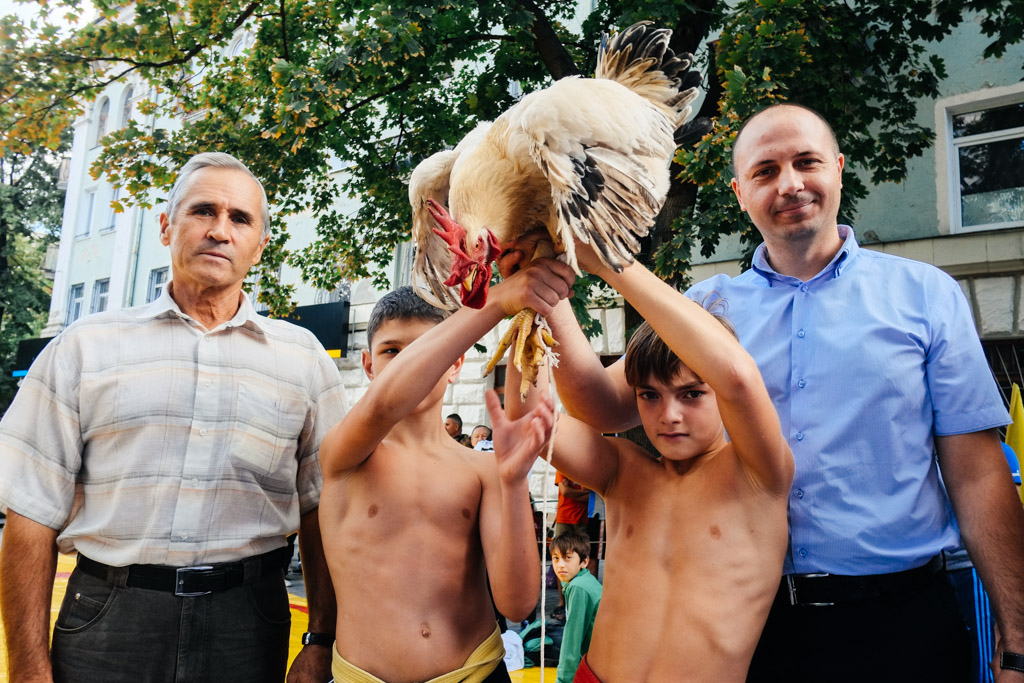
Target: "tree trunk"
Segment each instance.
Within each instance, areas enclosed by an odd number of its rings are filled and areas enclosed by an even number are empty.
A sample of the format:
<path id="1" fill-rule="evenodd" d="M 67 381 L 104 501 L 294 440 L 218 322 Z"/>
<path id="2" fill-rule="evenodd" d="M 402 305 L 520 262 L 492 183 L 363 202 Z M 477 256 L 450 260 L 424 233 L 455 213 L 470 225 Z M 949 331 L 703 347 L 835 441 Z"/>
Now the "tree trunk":
<path id="1" fill-rule="evenodd" d="M 579 75 L 580 71 L 554 30 L 548 18 L 540 8 L 531 0 L 521 0 L 523 5 L 534 15 L 534 21 L 531 28 L 534 38 L 534 45 L 545 66 L 554 79 L 558 80 L 568 76 Z"/>

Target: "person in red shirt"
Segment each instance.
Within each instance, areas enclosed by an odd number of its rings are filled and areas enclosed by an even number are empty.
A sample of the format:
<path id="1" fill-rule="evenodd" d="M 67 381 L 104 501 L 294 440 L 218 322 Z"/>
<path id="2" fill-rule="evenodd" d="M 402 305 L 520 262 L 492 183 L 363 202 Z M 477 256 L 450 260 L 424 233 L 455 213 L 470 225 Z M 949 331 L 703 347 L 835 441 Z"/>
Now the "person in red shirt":
<path id="1" fill-rule="evenodd" d="M 567 532 L 585 533 L 586 529 L 588 505 L 590 491 L 556 470 L 555 483 L 559 490 L 554 532 L 555 537 Z"/>
<path id="2" fill-rule="evenodd" d="M 573 481 L 560 472 L 556 471 L 555 482 L 559 490 L 554 531 L 554 536 L 557 537 L 567 532 L 572 532 L 585 535 L 587 530 L 588 514 L 587 516 L 590 490 Z M 560 581 L 558 582 L 559 594 L 559 602 L 551 617 L 558 620 L 565 620 L 565 600 Z"/>

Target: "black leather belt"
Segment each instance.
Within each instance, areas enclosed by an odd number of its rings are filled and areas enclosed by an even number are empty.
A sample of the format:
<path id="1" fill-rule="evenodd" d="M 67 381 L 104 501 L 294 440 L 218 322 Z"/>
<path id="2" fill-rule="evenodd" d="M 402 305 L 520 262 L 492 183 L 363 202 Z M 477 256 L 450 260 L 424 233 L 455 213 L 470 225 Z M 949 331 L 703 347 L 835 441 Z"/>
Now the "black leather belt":
<path id="1" fill-rule="evenodd" d="M 178 596 L 191 597 L 227 590 L 238 586 L 251 584 L 260 578 L 285 569 L 289 564 L 292 554 L 291 545 L 236 562 L 180 567 L 138 564 L 121 567 L 107 565 L 78 554 L 77 568 L 89 575 L 115 585 L 171 592 Z"/>
<path id="2" fill-rule="evenodd" d="M 855 576 L 839 575 L 823 573 L 811 574 L 788 574 L 783 576 L 777 599 L 792 605 L 823 606 L 862 601 L 900 594 L 928 585 L 934 575 L 944 567 L 942 555 L 937 555 L 920 567 L 895 573 Z"/>

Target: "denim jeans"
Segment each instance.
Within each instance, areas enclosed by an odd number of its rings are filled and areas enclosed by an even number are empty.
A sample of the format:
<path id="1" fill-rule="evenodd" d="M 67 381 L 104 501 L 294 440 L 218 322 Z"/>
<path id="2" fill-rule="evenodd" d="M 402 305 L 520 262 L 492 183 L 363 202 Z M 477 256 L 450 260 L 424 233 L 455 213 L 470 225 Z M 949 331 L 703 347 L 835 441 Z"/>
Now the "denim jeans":
<path id="1" fill-rule="evenodd" d="M 72 573 L 54 630 L 51 655 L 55 683 L 243 683 L 283 683 L 289 649 L 290 607 L 281 571 L 248 585 L 198 597 L 177 597 L 170 592 L 115 586 L 77 570 Z"/>

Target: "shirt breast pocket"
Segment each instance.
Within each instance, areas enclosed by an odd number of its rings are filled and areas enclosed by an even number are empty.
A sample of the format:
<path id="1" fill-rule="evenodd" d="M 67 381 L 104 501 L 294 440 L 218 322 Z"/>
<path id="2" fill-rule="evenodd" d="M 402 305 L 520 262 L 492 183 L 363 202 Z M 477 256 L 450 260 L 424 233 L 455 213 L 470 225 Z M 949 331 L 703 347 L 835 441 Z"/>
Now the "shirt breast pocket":
<path id="1" fill-rule="evenodd" d="M 294 482 L 297 469 L 295 455 L 307 412 L 307 402 L 302 399 L 283 397 L 252 385 L 240 383 L 235 396 L 235 431 L 231 447 L 231 459 L 236 467 L 256 473 L 259 477 Z"/>

